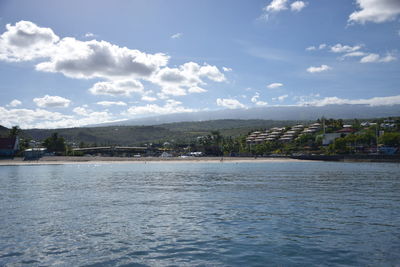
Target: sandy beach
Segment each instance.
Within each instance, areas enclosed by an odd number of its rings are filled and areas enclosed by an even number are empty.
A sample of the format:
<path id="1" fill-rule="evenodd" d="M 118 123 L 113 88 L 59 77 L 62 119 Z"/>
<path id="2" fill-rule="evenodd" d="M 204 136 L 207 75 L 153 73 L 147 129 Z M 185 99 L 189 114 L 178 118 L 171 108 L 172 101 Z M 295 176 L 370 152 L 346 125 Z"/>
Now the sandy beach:
<path id="1" fill-rule="evenodd" d="M 295 162 L 299 160 L 288 158 L 265 158 L 243 157 L 188 157 L 184 158 L 178 157 L 163 158 L 157 157 L 144 157 L 140 158 L 124 157 L 76 157 L 55 156 L 51 157 L 44 157 L 38 160 L 29 161 L 25 161 L 21 158 L 8 159 L 0 160 L 0 166 L 21 165 L 41 165 L 74 164 L 83 164 L 87 163 L 94 164 L 121 163 L 121 164 L 132 163 L 163 163 L 167 162 L 174 163 L 205 163 L 203 162 L 212 163 L 225 163 L 223 162 L 232 163 L 255 162 Z"/>

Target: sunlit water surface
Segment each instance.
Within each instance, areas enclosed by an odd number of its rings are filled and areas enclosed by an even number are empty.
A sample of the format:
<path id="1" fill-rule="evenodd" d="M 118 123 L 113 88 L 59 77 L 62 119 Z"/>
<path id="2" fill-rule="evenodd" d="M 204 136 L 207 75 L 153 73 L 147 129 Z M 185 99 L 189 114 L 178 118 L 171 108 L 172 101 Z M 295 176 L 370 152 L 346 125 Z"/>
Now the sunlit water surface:
<path id="1" fill-rule="evenodd" d="M 126 265 L 133 266 L 200 266 L 331 265 L 367 266 L 395 265 L 400 263 L 400 164 L 299 162 L 247 163 L 178 163 L 53 165 L 41 166 L 0 166 L 0 266 L 122 266 Z"/>

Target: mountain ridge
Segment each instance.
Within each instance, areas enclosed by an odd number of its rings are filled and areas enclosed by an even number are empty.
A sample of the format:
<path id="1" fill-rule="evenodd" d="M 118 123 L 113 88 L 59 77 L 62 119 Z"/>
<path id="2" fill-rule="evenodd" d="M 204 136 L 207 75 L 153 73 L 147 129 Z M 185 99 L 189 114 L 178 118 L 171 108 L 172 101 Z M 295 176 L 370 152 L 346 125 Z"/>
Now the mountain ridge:
<path id="1" fill-rule="evenodd" d="M 374 106 L 359 104 L 334 104 L 336 105 L 316 106 L 281 106 L 265 107 L 246 109 L 229 109 L 210 111 L 205 111 L 182 113 L 177 113 L 164 115 L 150 116 L 143 118 L 131 119 L 116 122 L 88 125 L 85 127 L 112 126 L 137 126 L 156 125 L 179 122 L 192 122 L 216 120 L 225 120 L 229 119 L 240 120 L 249 120 L 253 119 L 268 120 L 296 120 L 300 121 L 311 120 L 315 120 L 322 117 L 331 118 L 351 119 L 355 118 L 362 119 L 381 117 L 400 116 L 400 104 L 388 106 Z"/>

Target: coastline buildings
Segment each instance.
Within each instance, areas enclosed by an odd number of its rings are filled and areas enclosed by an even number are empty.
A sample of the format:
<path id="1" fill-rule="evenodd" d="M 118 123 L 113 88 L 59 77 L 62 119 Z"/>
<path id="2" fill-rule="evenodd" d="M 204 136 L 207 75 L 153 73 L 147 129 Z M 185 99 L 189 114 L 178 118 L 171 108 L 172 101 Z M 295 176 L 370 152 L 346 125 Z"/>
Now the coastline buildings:
<path id="1" fill-rule="evenodd" d="M 7 138 L 0 138 L 0 157 L 14 157 L 18 150 L 19 146 L 19 141 L 18 137 L 11 137 Z"/>

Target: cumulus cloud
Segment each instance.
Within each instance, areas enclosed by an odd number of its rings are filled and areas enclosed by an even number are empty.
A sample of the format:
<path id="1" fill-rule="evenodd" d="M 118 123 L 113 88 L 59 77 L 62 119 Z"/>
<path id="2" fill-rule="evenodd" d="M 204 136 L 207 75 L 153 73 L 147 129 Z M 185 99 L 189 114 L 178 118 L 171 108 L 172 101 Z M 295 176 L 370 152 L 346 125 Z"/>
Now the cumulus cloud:
<path id="1" fill-rule="evenodd" d="M 260 101 L 259 99 L 260 95 L 257 91 L 254 96 L 251 98 L 251 102 L 255 104 L 257 106 L 264 106 L 268 105 L 268 103 L 264 101 Z"/>
<path id="2" fill-rule="evenodd" d="M 302 10 L 302 9 L 306 7 L 307 3 L 306 3 L 302 1 L 297 1 L 293 2 L 290 6 L 292 11 L 298 12 Z"/>
<path id="3" fill-rule="evenodd" d="M 15 25 L 7 24 L 6 26 L 6 30 L 0 37 L 0 60 L 11 61 L 27 61 L 42 57 L 47 57 L 51 55 L 53 51 L 54 45 L 60 38 L 49 28 L 40 27 L 33 23 L 28 21 L 18 21 Z"/>
<path id="4" fill-rule="evenodd" d="M 347 45 L 343 45 L 339 43 L 335 45 L 330 47 L 330 51 L 336 53 L 348 53 L 356 51 L 362 48 L 362 46 L 361 45 L 351 46 Z"/>
<path id="5" fill-rule="evenodd" d="M 38 98 L 34 98 L 33 101 L 39 107 L 43 107 L 41 108 L 48 107 L 53 107 L 58 108 L 63 107 L 67 107 L 70 105 L 71 101 L 68 99 L 58 96 L 53 96 L 45 95 L 44 97 Z"/>
<path id="6" fill-rule="evenodd" d="M 389 53 L 384 56 L 381 56 L 377 54 L 373 53 L 371 53 L 361 58 L 360 61 L 362 63 L 386 63 L 391 62 L 397 60 L 397 58 L 391 54 Z"/>
<path id="7" fill-rule="evenodd" d="M 287 0 L 272 0 L 268 5 L 263 8 L 264 13 L 262 17 L 266 19 L 268 19 L 270 14 L 276 13 L 287 10 L 289 9 L 289 5 L 288 7 L 289 1 Z M 295 1 L 290 4 L 290 10 L 293 12 L 299 12 L 308 5 L 307 4 L 307 3 L 303 1 Z"/>
<path id="8" fill-rule="evenodd" d="M 63 39 L 57 44 L 55 53 L 51 56 L 50 60 L 37 64 L 36 69 L 40 71 L 49 72 L 59 72 L 68 77 L 75 78 L 98 78 L 119 79 L 128 77 L 141 78 L 148 78 L 161 67 L 167 64 L 169 57 L 162 53 L 152 54 L 147 54 L 138 50 L 134 50 L 112 44 L 105 41 L 101 41 L 93 40 L 84 42 L 68 37 Z"/>
<path id="9" fill-rule="evenodd" d="M 126 106 L 127 104 L 125 102 L 121 101 L 102 101 L 95 103 L 102 106 L 107 106 L 105 107 L 112 106 Z"/>
<path id="10" fill-rule="evenodd" d="M 11 107 L 16 107 L 22 104 L 22 102 L 16 99 L 13 100 L 6 106 Z"/>
<path id="11" fill-rule="evenodd" d="M 116 80 L 118 81 L 113 81 L 99 82 L 95 83 L 88 91 L 94 95 L 99 95 L 120 96 L 129 96 L 133 93 L 137 93 L 142 94 L 144 93 L 144 88 L 142 84 L 138 81 L 134 80 Z"/>
<path id="12" fill-rule="evenodd" d="M 216 100 L 216 104 L 219 106 L 221 106 L 230 109 L 246 108 L 246 106 L 238 101 L 239 100 L 233 99 L 229 99 L 219 98 Z"/>
<path id="13" fill-rule="evenodd" d="M 170 36 L 172 37 L 169 38 L 173 39 L 177 39 L 181 38 L 183 34 L 181 33 L 176 33 Z"/>
<path id="14" fill-rule="evenodd" d="M 267 88 L 274 89 L 284 86 L 283 85 L 282 83 L 272 83 L 268 85 L 267 84 Z"/>
<path id="15" fill-rule="evenodd" d="M 287 4 L 288 0 L 272 0 L 269 5 L 267 5 L 264 9 L 265 11 L 270 12 L 277 12 L 288 9 L 287 6 Z"/>
<path id="16" fill-rule="evenodd" d="M 176 95 L 174 96 L 185 95 L 187 92 L 192 93 L 198 93 L 206 91 L 198 86 L 206 85 L 204 78 L 217 82 L 222 82 L 226 80 L 224 75 L 216 66 L 212 66 L 207 64 L 202 65 L 202 66 L 194 62 L 189 62 L 182 65 L 177 68 L 173 68 L 165 67 L 158 71 L 151 81 L 161 86 L 162 90 L 161 93 L 164 95 Z"/>
<path id="17" fill-rule="evenodd" d="M 224 67 L 222 67 L 223 71 L 226 72 L 231 72 L 232 70 L 232 68 Z"/>
<path id="18" fill-rule="evenodd" d="M 112 79 L 123 79 L 130 78 L 147 79 L 162 67 L 168 63 L 169 57 L 162 53 L 150 54 L 142 52 L 138 50 L 117 46 L 105 41 L 89 40 L 91 41 L 81 41 L 74 38 L 68 37 L 61 39 L 49 28 L 40 27 L 33 23 L 28 21 L 20 21 L 13 25 L 8 24 L 6 27 L 7 31 L 0 36 L 0 60 L 17 61 L 26 61 L 39 58 L 43 60 L 36 65 L 36 70 L 47 72 L 58 72 L 63 74 L 68 77 L 83 79 L 95 78 Z M 92 36 L 89 32 L 86 36 Z"/>
<path id="19" fill-rule="evenodd" d="M 367 99 L 347 99 L 336 97 L 337 96 L 332 97 L 328 97 L 303 101 L 298 102 L 299 105 L 323 106 L 327 105 L 336 104 L 363 104 L 365 105 L 376 106 L 393 105 L 400 104 L 400 95 L 396 95 L 398 96 L 376 97 L 375 97 Z"/>
<path id="20" fill-rule="evenodd" d="M 217 66 L 206 64 L 200 65 L 194 62 L 187 62 L 175 68 L 168 67 L 169 56 L 163 53 L 156 53 L 152 54 L 125 47 L 121 47 L 105 41 L 89 40 L 82 41 L 72 37 L 66 37 L 61 39 L 49 28 L 40 27 L 30 21 L 21 21 L 13 25 L 8 24 L 5 31 L 0 37 L 0 60 L 15 61 L 26 61 L 36 59 L 35 66 L 36 70 L 44 72 L 60 73 L 68 77 L 78 79 L 100 79 L 88 90 L 92 94 L 97 95 L 120 96 L 129 96 L 134 93 L 140 94 L 143 101 L 156 102 L 157 98 L 150 96 L 141 82 L 149 82 L 160 86 L 161 90 L 155 93 L 162 99 L 167 99 L 171 96 L 181 96 L 191 93 L 204 93 L 208 82 L 223 82 L 227 79 Z M 68 106 L 69 102 L 50 99 L 55 97 L 47 96 L 47 99 L 38 98 L 34 101 L 41 106 Z M 96 36 L 89 32 L 84 36 L 88 38 Z M 230 72 L 231 68 L 223 67 L 224 72 Z M 173 37 L 177 38 L 183 34 L 179 33 Z"/>
<path id="21" fill-rule="evenodd" d="M 73 118 L 72 116 L 68 116 L 57 112 L 52 112 L 42 109 L 30 110 L 32 109 L 8 109 L 0 106 L 0 120 L 4 126 L 9 127 L 14 125 L 18 125 L 22 128 L 33 128 L 40 127 L 39 122 L 45 121 L 49 123 L 56 123 L 62 120 L 68 120 Z M 48 128 L 54 128 L 53 126 Z"/>
<path id="22" fill-rule="evenodd" d="M 165 114 L 180 113 L 193 112 L 198 110 L 186 108 L 182 106 L 182 102 L 177 101 L 169 99 L 166 103 L 162 106 L 155 104 L 148 104 L 144 106 L 133 106 L 129 108 L 126 112 L 127 115 L 131 115 L 134 116 L 146 114 L 146 115 Z"/>
<path id="23" fill-rule="evenodd" d="M 318 73 L 326 71 L 332 69 L 332 68 L 327 65 L 322 65 L 318 67 L 310 66 L 312 67 L 307 68 L 307 72 L 312 73 Z"/>
<path id="24" fill-rule="evenodd" d="M 364 24 L 367 22 L 381 23 L 393 20 L 400 15 L 400 1 L 396 0 L 356 0 L 357 3 L 360 10 L 353 12 L 349 17 L 348 21 L 358 23 Z"/>

